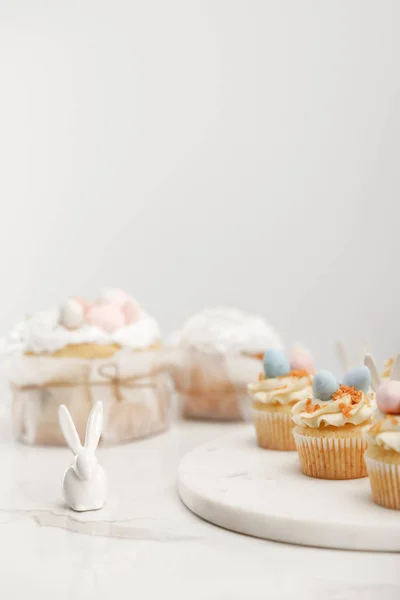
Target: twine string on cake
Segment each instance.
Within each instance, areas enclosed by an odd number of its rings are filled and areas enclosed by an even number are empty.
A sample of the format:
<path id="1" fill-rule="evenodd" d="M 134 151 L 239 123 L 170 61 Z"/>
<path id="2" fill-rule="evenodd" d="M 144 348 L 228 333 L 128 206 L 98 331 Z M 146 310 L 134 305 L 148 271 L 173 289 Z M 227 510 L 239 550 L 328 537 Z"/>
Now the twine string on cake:
<path id="1" fill-rule="evenodd" d="M 131 388 L 156 388 L 155 384 L 149 379 L 163 372 L 164 368 L 158 368 L 147 374 L 142 373 L 137 375 L 122 376 L 119 368 L 116 363 L 111 362 L 98 366 L 97 372 L 105 381 L 91 381 L 91 370 L 89 366 L 84 371 L 82 378 L 71 381 L 54 380 L 41 383 L 17 385 L 15 384 L 11 385 L 16 389 L 30 391 L 28 390 L 45 389 L 51 387 L 73 387 L 83 385 L 88 388 L 95 386 L 101 386 L 107 383 L 117 386 L 123 386 Z"/>

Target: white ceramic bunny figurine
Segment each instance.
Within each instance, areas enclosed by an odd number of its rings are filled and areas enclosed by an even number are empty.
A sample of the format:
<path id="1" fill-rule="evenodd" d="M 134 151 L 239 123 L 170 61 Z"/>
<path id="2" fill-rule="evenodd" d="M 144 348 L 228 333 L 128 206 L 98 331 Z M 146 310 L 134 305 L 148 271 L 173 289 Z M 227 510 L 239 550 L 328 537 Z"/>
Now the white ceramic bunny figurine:
<path id="1" fill-rule="evenodd" d="M 107 493 L 107 482 L 105 472 L 96 459 L 95 452 L 98 445 L 102 429 L 103 413 L 103 407 L 101 402 L 97 402 L 93 407 L 89 416 L 86 429 L 85 446 L 81 445 L 79 437 L 70 413 L 65 405 L 59 406 L 59 423 L 65 439 L 75 458 L 75 463 L 69 467 L 65 473 L 63 481 L 63 490 L 66 503 L 75 511 L 85 511 L 101 509 L 104 505 Z"/>

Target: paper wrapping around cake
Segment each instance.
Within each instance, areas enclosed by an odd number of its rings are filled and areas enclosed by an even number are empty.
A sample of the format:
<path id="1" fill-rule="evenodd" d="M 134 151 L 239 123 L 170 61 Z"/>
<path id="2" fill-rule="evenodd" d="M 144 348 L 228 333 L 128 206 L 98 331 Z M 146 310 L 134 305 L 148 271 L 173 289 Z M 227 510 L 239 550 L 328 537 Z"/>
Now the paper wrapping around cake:
<path id="1" fill-rule="evenodd" d="M 170 368 L 171 374 L 174 381 L 182 416 L 190 418 L 225 420 L 249 419 L 250 403 L 247 391 L 247 383 L 257 380 L 262 367 L 259 357 L 236 353 L 206 352 L 191 346 L 182 345 L 171 352 Z"/>
<path id="2" fill-rule="evenodd" d="M 112 444 L 128 441 L 155 433 L 168 427 L 170 415 L 171 382 L 163 363 L 162 353 L 150 351 L 136 352 L 122 350 L 109 359 L 97 360 L 58 358 L 43 356 L 21 356 L 13 358 L 7 366 L 7 375 L 13 391 L 13 407 L 12 411 L 14 432 L 17 439 L 28 444 L 60 445 L 65 443 L 58 422 L 58 405 L 65 404 L 70 410 L 82 442 L 84 438 L 87 419 L 94 402 L 102 401 L 104 412 L 102 442 Z"/>

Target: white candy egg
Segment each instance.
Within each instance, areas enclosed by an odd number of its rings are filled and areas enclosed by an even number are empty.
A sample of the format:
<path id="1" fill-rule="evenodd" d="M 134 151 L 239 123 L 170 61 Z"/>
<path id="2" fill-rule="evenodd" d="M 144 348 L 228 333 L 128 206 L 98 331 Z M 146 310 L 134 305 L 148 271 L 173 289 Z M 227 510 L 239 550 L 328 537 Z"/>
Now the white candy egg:
<path id="1" fill-rule="evenodd" d="M 83 325 L 85 316 L 84 311 L 82 304 L 73 299 L 70 299 L 60 307 L 59 323 L 68 329 L 77 329 Z"/>

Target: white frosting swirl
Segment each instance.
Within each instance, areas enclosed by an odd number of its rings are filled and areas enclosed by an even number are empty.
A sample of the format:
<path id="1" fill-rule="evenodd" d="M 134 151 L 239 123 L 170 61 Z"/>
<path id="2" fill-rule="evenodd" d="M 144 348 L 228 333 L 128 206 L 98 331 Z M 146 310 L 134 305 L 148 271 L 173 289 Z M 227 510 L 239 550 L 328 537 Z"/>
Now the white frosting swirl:
<path id="1" fill-rule="evenodd" d="M 381 446 L 387 450 L 393 450 L 400 453 L 400 416 L 394 415 L 387 415 L 381 412 L 377 409 L 373 417 L 373 424 L 367 431 L 365 435 L 367 440 L 371 443 Z"/>
<path id="2" fill-rule="evenodd" d="M 144 348 L 159 340 L 161 336 L 159 328 L 154 318 L 142 311 L 140 319 L 134 323 L 120 328 L 111 333 L 87 324 L 78 329 L 70 330 L 59 324 L 59 309 L 50 309 L 36 314 L 14 327 L 11 333 L 3 342 L 3 348 L 6 353 L 20 352 L 47 353 L 52 353 L 66 346 L 88 343 L 105 344 L 117 344 L 121 346 L 135 349 Z"/>
<path id="3" fill-rule="evenodd" d="M 311 385 L 313 376 L 309 375 L 298 377 L 289 375 L 285 377 L 273 378 L 268 378 L 261 380 L 257 383 L 248 384 L 248 390 L 253 400 L 268 404 L 291 404 L 301 400 L 305 400 L 311 396 L 312 390 Z"/>
<path id="4" fill-rule="evenodd" d="M 207 309 L 195 314 L 185 322 L 179 334 L 174 336 L 174 344 L 185 343 L 207 352 L 218 352 L 222 353 L 239 352 L 256 354 L 264 352 L 268 348 L 283 348 L 282 340 L 275 330 L 261 317 L 248 314 L 233 308 L 221 307 Z"/>
<path id="5" fill-rule="evenodd" d="M 354 393 L 349 392 L 327 402 L 316 398 L 311 398 L 298 402 L 292 409 L 292 418 L 295 424 L 312 428 L 318 428 L 322 425 L 327 425 L 337 427 L 341 427 L 347 424 L 360 425 L 366 422 L 371 418 L 373 411 L 373 406 L 374 392 L 366 394 L 360 391 L 357 395 L 358 401 L 354 402 Z"/>

